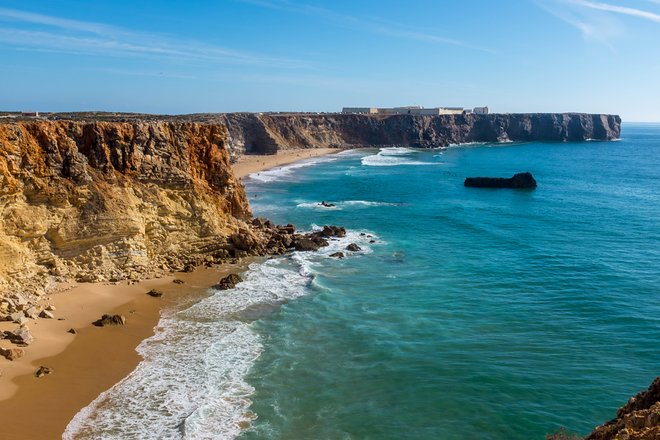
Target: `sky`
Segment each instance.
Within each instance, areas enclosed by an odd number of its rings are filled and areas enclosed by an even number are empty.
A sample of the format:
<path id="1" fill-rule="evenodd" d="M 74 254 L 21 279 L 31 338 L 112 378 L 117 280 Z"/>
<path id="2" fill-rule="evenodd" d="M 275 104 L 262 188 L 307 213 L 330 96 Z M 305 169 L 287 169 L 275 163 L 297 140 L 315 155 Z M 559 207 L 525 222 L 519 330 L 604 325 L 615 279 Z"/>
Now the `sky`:
<path id="1" fill-rule="evenodd" d="M 345 106 L 386 107 L 410 105 L 471 107 L 487 105 L 494 112 L 579 112 L 620 114 L 625 121 L 660 121 L 660 0 L 333 0 L 138 0 L 91 1 L 87 0 L 0 0 L 0 111 L 113 111 L 170 114 L 245 111 L 293 111 L 334 112 Z"/>

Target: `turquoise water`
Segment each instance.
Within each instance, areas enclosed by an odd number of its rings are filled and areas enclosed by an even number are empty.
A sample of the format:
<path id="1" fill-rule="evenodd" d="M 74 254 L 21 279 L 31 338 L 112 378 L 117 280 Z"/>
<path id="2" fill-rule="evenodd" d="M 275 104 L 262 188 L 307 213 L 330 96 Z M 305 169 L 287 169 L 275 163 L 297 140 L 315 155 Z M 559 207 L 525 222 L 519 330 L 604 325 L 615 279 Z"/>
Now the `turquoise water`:
<path id="1" fill-rule="evenodd" d="M 431 151 L 396 149 L 354 151 L 305 167 L 288 168 L 261 174 L 247 184 L 254 213 L 307 230 L 315 225 L 336 224 L 349 228 L 365 251 L 341 260 L 317 256 L 313 262 L 298 258 L 281 263 L 309 278 L 300 295 L 248 324 L 259 337 L 260 351 L 244 379 L 253 389 L 250 409 L 257 417 L 241 439 L 533 439 L 563 426 L 582 434 L 613 416 L 617 408 L 660 373 L 660 125 L 625 125 L 620 142 L 544 143 L 463 146 Z M 535 191 L 489 190 L 462 187 L 464 177 L 480 175 L 508 176 L 520 171 L 532 171 L 540 185 Z M 338 205 L 330 209 L 316 205 L 321 199 Z"/>
<path id="2" fill-rule="evenodd" d="M 213 291 L 191 307 L 163 314 L 153 336 L 142 342 L 137 350 L 144 359 L 130 375 L 102 394 L 73 418 L 62 437 L 66 439 L 358 439 L 469 439 L 518 440 L 539 439 L 562 426 L 582 434 L 612 417 L 629 396 L 648 385 L 660 369 L 660 125 L 626 125 L 620 142 L 550 143 L 457 146 L 443 150 L 416 151 L 407 149 L 358 150 L 260 173 L 246 183 L 254 213 L 307 230 L 330 223 L 348 227 L 348 235 L 318 252 L 297 252 L 251 264 L 236 289 Z M 540 186 L 532 191 L 463 188 L 464 177 L 480 175 L 507 176 L 519 171 L 532 171 Z M 363 249 L 354 253 L 344 250 L 353 241 Z M 328 256 L 339 250 L 348 253 L 341 261 Z M 331 209 L 317 205 L 322 200 L 336 204 Z"/>

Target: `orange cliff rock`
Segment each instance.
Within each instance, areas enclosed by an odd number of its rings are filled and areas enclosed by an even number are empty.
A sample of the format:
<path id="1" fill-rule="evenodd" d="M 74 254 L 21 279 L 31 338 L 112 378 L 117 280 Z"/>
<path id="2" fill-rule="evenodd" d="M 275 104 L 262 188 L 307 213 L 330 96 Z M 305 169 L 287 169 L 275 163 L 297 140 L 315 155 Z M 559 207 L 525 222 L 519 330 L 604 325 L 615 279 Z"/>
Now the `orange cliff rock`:
<path id="1" fill-rule="evenodd" d="M 204 261 L 219 262 L 232 255 L 232 247 L 227 245 L 227 237 L 240 231 L 246 232 L 251 214 L 243 187 L 233 176 L 225 144 L 227 133 L 222 125 L 214 124 L 163 122 L 102 122 L 42 121 L 0 124 L 0 291 L 24 291 L 36 294 L 53 282 L 73 280 L 96 281 L 143 278 Z"/>

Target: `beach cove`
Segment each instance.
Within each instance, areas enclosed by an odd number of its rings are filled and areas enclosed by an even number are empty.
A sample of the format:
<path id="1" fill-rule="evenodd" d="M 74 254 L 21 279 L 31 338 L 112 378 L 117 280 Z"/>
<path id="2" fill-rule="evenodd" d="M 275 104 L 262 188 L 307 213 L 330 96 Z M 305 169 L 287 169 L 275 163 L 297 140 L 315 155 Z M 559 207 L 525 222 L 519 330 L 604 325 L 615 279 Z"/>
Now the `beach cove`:
<path id="1" fill-rule="evenodd" d="M 622 141 L 614 143 L 471 145 L 439 150 L 390 148 L 350 151 L 291 163 L 298 153 L 283 157 L 244 181 L 254 214 L 310 230 L 325 224 L 345 224 L 348 236 L 316 254 L 297 253 L 250 264 L 240 285 L 223 293 L 204 293 L 221 276 L 210 269 L 197 269 L 211 276 L 201 287 L 192 306 L 161 319 L 156 335 L 140 344 L 145 363 L 69 422 L 65 438 L 121 438 L 138 433 L 141 438 L 304 438 L 308 437 L 399 438 L 402 431 L 412 438 L 463 438 L 472 434 L 494 439 L 536 438 L 563 426 L 582 434 L 613 415 L 614 409 L 651 380 L 657 360 L 649 347 L 658 329 L 647 309 L 655 305 L 649 283 L 658 275 L 651 268 L 631 270 L 635 254 L 653 262 L 657 255 L 652 246 L 657 233 L 644 219 L 659 207 L 655 197 L 643 189 L 656 168 L 650 157 L 660 135 L 653 126 L 632 126 Z M 463 189 L 464 175 L 510 175 L 531 163 L 540 186 L 535 192 Z M 132 370 L 141 359 L 132 349 L 152 331 L 147 317 L 144 331 L 127 346 L 127 366 L 87 398 L 92 398 Z M 127 304 L 121 311 L 158 317 L 158 311 Z M 136 284 L 142 300 L 159 301 L 146 296 L 150 282 Z M 573 212 L 587 208 L 591 215 L 577 223 Z M 639 210 L 639 216 L 622 217 L 623 205 Z M 144 420 L 159 420 L 156 430 L 144 431 Z M 639 308 L 623 306 L 633 295 L 639 298 Z M 187 334 L 203 336 L 191 346 L 183 336 Z M 591 176 L 580 164 L 595 160 Z M 358 243 L 359 252 L 346 252 L 349 243 Z M 625 253 L 629 243 L 635 243 L 635 253 Z M 338 251 L 347 254 L 343 259 L 329 257 Z M 131 326 L 124 328 L 90 330 L 121 332 Z M 180 374 L 182 364 L 195 374 Z M 58 370 L 54 374 L 34 381 L 54 379 Z M 61 356 L 75 349 L 75 341 Z"/>
<path id="2" fill-rule="evenodd" d="M 142 359 L 135 349 L 141 341 L 152 335 L 161 315 L 197 301 L 208 294 L 208 289 L 229 273 L 240 273 L 247 269 L 247 262 L 210 268 L 202 267 L 191 273 L 178 273 L 158 279 L 144 280 L 134 284 L 123 283 L 86 283 L 63 285 L 60 292 L 49 294 L 44 302 L 55 307 L 54 315 L 65 320 L 36 320 L 27 324 L 36 340 L 27 349 L 27 355 L 12 362 L 3 360 L 0 393 L 0 407 L 4 417 L 15 422 L 3 428 L 3 438 L 11 439 L 42 438 L 59 438 L 72 417 L 98 395 L 116 383 L 133 370 Z M 300 151 L 290 150 L 271 155 L 257 156 L 242 156 L 233 167 L 236 178 L 245 178 L 250 174 L 271 169 L 302 160 L 333 153 L 337 149 L 313 149 Z M 125 315 L 128 324 L 122 327 L 96 328 L 91 323 L 105 313 Z M 54 369 L 54 374 L 38 378 L 33 376 L 41 364 Z M 153 288 L 164 292 L 163 298 L 152 298 L 145 294 Z M 8 330 L 15 327 L 8 323 L 0 323 L 0 330 Z M 3 341 L 2 347 L 11 347 L 8 341 Z M 42 414 L 36 422 L 33 414 Z M 184 283 L 172 283 L 176 279 Z"/>

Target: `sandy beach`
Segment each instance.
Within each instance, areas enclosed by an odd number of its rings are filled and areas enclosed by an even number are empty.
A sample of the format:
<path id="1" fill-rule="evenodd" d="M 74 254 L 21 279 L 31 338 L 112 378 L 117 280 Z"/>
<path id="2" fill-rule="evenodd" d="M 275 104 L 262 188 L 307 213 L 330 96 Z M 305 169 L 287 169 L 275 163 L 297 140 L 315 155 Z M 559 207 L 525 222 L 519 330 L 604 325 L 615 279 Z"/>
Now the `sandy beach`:
<path id="1" fill-rule="evenodd" d="M 48 303 L 56 306 L 56 318 L 64 318 L 64 321 L 40 319 L 28 324 L 36 340 L 26 349 L 26 356 L 12 362 L 1 360 L 3 374 L 0 384 L 0 419 L 13 422 L 3 424 L 2 439 L 58 439 L 72 417 L 101 393 L 130 373 L 141 360 L 135 349 L 142 340 L 152 335 L 162 311 L 202 298 L 211 286 L 229 273 L 244 271 L 246 263 L 210 268 L 201 267 L 191 273 L 183 273 L 130 285 L 80 284 L 67 291 L 52 295 Z M 126 316 L 126 326 L 96 327 L 90 324 L 104 313 L 119 314 Z M 40 366 L 51 367 L 54 372 L 50 375 L 37 378 L 33 375 Z M 153 298 L 145 293 L 155 288 L 163 292 L 162 298 Z M 175 278 L 183 280 L 184 284 L 172 283 Z M 75 335 L 67 332 L 71 327 L 77 331 Z M 9 323 L 2 323 L 4 327 L 10 328 Z"/>
<path id="2" fill-rule="evenodd" d="M 234 173 L 237 178 L 242 178 L 251 174 L 300 161 L 306 159 L 340 152 L 342 149 L 332 148 L 319 148 L 317 149 L 296 149 L 279 151 L 273 155 L 246 155 L 239 157 L 238 162 L 232 165 Z"/>
<path id="3" fill-rule="evenodd" d="M 92 283 L 71 284 L 65 291 L 45 296 L 41 303 L 55 306 L 55 319 L 30 320 L 28 326 L 35 339 L 26 349 L 25 356 L 14 361 L 0 359 L 0 420 L 13 422 L 3 424 L 2 438 L 14 440 L 59 438 L 72 417 L 101 393 L 129 374 L 142 359 L 135 350 L 140 342 L 153 334 L 162 311 L 181 307 L 204 296 L 210 287 L 228 274 L 244 271 L 249 261 L 240 264 L 211 268 L 201 267 L 191 273 L 179 273 L 130 285 L 124 282 L 115 285 Z M 232 167 L 236 176 L 242 178 L 254 173 L 314 157 L 335 153 L 338 149 L 305 149 L 284 151 L 274 155 L 262 156 L 244 156 Z M 114 327 L 95 327 L 91 323 L 105 313 L 125 315 L 127 325 Z M 52 374 L 37 379 L 34 374 L 41 365 L 53 369 Z M 158 289 L 165 294 L 160 298 L 154 298 L 146 294 L 150 289 Z M 0 331 L 14 329 L 17 325 L 7 322 L 0 322 Z M 13 346 L 6 340 L 0 340 L 0 346 L 5 348 Z M 174 278 L 184 280 L 183 284 L 173 283 Z"/>

